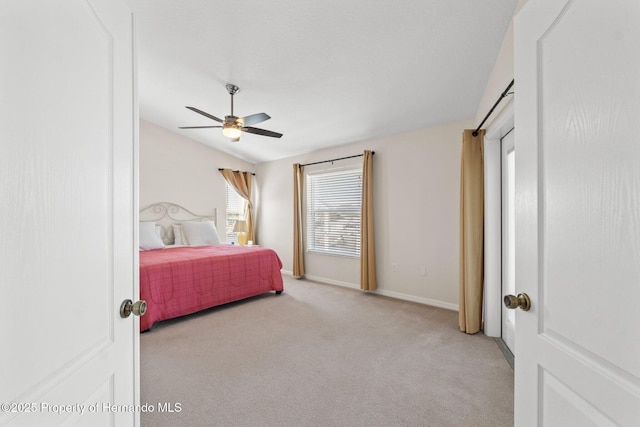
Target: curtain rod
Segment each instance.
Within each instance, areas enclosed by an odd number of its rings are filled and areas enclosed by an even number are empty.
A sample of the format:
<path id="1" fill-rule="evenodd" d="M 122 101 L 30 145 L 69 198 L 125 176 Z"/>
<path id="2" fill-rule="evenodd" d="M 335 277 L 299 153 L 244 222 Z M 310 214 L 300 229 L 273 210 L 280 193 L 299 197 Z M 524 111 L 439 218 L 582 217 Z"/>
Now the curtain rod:
<path id="1" fill-rule="evenodd" d="M 359 157 L 361 157 L 365 154 L 360 154 L 356 155 L 350 156 L 345 157 L 328 160 L 315 162 L 299 165 L 302 166 L 306 166 L 319 164 L 332 162 L 347 159 Z M 375 151 L 372 151 L 372 155 L 375 155 Z"/>
<path id="2" fill-rule="evenodd" d="M 219 171 L 223 171 L 225 169 L 223 168 L 218 168 Z M 232 172 L 240 172 L 239 170 L 235 170 Z M 254 177 L 256 174 L 252 172 L 253 173 L 251 173 Z"/>
<path id="3" fill-rule="evenodd" d="M 496 107 L 501 102 L 503 98 L 507 97 L 510 94 L 509 91 L 514 84 L 514 79 L 512 79 L 512 80 L 505 90 L 502 93 L 498 99 L 479 125 L 472 134 L 475 138 L 478 134 L 479 129 L 480 130 L 482 126 L 491 115 Z"/>

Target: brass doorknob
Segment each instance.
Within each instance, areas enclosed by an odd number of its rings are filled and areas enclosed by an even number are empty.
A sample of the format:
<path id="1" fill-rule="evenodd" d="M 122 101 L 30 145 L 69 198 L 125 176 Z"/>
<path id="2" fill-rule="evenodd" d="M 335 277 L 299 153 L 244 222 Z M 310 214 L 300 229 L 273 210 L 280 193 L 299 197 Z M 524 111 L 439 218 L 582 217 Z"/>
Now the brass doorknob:
<path id="1" fill-rule="evenodd" d="M 137 316 L 142 316 L 146 313 L 147 307 L 146 301 L 140 300 L 134 303 L 129 299 L 123 301 L 120 308 L 120 315 L 123 319 L 129 317 L 132 313 Z"/>
<path id="2" fill-rule="evenodd" d="M 531 307 L 531 302 L 529 296 L 525 293 L 520 293 L 517 297 L 513 295 L 505 295 L 503 300 L 504 304 L 507 309 L 515 309 L 519 307 L 524 311 L 528 311 Z"/>

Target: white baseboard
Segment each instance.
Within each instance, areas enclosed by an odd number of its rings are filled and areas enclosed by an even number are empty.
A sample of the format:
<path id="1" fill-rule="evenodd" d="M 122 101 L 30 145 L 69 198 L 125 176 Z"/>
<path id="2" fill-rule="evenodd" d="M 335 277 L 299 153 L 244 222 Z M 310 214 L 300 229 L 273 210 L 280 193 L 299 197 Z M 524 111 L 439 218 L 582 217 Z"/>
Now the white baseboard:
<path id="1" fill-rule="evenodd" d="M 355 289 L 360 289 L 359 285 L 354 284 L 321 277 L 308 275 L 303 276 L 310 280 L 328 284 L 340 286 Z"/>
<path id="2" fill-rule="evenodd" d="M 427 298 L 410 295 L 386 290 L 380 289 L 373 292 L 385 296 L 394 298 L 418 303 L 426 305 L 433 306 L 458 312 L 459 308 L 458 304 L 454 304 Z"/>
<path id="3" fill-rule="evenodd" d="M 459 311 L 459 307 L 458 304 L 454 304 L 427 298 L 410 295 L 388 290 L 379 289 L 371 292 L 381 295 L 402 300 L 408 301 L 455 311 Z M 316 276 L 304 275 L 305 278 L 313 281 L 350 288 L 359 290 L 360 289 L 359 285 Z M 291 274 L 288 272 L 282 271 L 284 274 Z"/>

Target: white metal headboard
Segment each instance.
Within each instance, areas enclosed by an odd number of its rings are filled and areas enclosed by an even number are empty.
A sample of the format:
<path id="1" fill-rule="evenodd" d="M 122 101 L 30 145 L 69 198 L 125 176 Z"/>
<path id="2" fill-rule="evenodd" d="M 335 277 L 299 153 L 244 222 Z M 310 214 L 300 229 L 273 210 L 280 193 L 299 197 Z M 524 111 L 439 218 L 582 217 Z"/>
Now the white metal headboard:
<path id="1" fill-rule="evenodd" d="M 213 215 L 198 215 L 179 205 L 169 202 L 160 202 L 149 205 L 139 211 L 139 221 L 152 221 L 162 228 L 161 237 L 165 244 L 173 244 L 175 239 L 172 225 L 176 224 L 180 224 L 187 221 L 213 221 L 217 226 L 217 208 L 213 208 Z"/>

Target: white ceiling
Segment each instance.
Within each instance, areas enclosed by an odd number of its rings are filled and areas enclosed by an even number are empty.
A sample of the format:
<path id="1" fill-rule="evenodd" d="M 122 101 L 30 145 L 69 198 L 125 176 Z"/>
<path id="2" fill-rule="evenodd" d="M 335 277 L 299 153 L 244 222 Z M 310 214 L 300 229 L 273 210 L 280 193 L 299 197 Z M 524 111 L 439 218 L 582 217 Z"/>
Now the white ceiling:
<path id="1" fill-rule="evenodd" d="M 254 163 L 288 157 L 320 149 L 433 126 L 474 117 L 506 30 L 516 5 L 516 0 L 245 0 L 231 1 L 206 0 L 125 0 L 137 16 L 140 117 L 189 138 Z M 223 136 L 220 129 L 179 130 L 178 126 L 219 125 L 214 121 L 188 110 L 184 106 L 193 106 L 220 118 L 230 114 L 230 97 L 225 88 L 226 83 L 236 84 L 241 90 L 235 97 L 235 116 L 266 112 L 272 119 L 253 126 L 285 134 L 279 139 L 243 133 L 240 142 L 232 142 Z"/>

